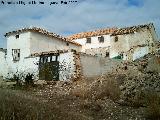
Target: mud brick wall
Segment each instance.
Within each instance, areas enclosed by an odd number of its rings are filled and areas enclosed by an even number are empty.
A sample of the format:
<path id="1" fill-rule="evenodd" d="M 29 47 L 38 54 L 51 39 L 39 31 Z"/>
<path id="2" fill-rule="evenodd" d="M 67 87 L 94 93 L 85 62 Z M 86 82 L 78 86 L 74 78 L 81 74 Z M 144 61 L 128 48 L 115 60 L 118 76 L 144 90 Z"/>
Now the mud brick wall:
<path id="1" fill-rule="evenodd" d="M 111 72 L 119 66 L 117 65 L 120 65 L 122 61 L 122 60 L 111 59 L 107 58 L 94 56 L 86 54 L 82 54 L 81 52 L 80 56 L 81 68 L 81 73 L 82 73 L 84 77 L 93 77 L 97 76 Z"/>

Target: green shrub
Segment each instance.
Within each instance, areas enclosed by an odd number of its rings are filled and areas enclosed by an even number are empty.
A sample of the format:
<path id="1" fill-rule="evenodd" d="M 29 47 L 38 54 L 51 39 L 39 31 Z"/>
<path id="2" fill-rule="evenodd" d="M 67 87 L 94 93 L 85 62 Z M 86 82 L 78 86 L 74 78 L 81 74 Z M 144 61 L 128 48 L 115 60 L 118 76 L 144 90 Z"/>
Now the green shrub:
<path id="1" fill-rule="evenodd" d="M 30 73 L 28 73 L 25 78 L 25 84 L 28 85 L 33 85 L 34 83 L 33 79 L 34 75 Z"/>

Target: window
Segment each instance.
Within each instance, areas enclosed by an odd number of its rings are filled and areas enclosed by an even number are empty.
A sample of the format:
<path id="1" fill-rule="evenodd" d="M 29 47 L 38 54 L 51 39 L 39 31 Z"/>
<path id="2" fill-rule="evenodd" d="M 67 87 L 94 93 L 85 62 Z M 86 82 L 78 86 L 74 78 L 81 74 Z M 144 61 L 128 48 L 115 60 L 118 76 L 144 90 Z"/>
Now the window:
<path id="1" fill-rule="evenodd" d="M 16 37 L 17 40 L 19 37 L 18 33 L 15 37 Z"/>
<path id="2" fill-rule="evenodd" d="M 69 43 L 67 41 L 66 45 L 69 46 Z"/>
<path id="3" fill-rule="evenodd" d="M 44 58 L 40 57 L 40 62 L 43 63 L 43 59 Z"/>
<path id="4" fill-rule="evenodd" d="M 118 40 L 118 36 L 115 36 L 115 42 L 119 41 Z"/>
<path id="5" fill-rule="evenodd" d="M 104 37 L 102 36 L 100 37 L 98 37 L 99 44 L 100 43 L 104 43 Z"/>
<path id="6" fill-rule="evenodd" d="M 109 57 L 109 52 L 106 52 L 106 57 Z"/>
<path id="7" fill-rule="evenodd" d="M 13 61 L 19 61 L 20 59 L 20 49 L 12 49 L 12 53 Z"/>
<path id="8" fill-rule="evenodd" d="M 91 43 L 91 38 L 87 38 L 86 41 L 86 43 Z"/>
<path id="9" fill-rule="evenodd" d="M 51 62 L 51 56 L 48 56 L 48 62 Z"/>

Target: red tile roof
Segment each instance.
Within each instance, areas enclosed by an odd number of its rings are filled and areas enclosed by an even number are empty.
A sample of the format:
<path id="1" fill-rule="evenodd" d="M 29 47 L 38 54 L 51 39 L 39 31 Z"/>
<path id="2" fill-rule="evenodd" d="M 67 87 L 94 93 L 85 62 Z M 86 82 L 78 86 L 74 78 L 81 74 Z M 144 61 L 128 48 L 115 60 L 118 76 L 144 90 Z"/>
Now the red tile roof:
<path id="1" fill-rule="evenodd" d="M 149 23 L 151 24 L 139 25 L 130 27 L 122 28 L 116 30 L 110 35 L 112 36 L 119 35 L 128 34 L 140 31 L 141 30 L 144 28 L 150 29 L 150 28 L 154 26 L 153 23 Z"/>
<path id="2" fill-rule="evenodd" d="M 110 34 L 111 36 L 120 35 L 133 33 L 138 31 L 144 28 L 148 28 L 149 29 L 152 25 L 153 27 L 153 23 L 149 23 L 151 24 L 139 25 L 130 27 L 120 28 L 110 28 L 97 30 L 88 32 L 84 32 L 71 35 L 71 36 L 66 37 L 67 39 L 71 41 L 77 39 L 91 37 L 105 35 Z"/>
<path id="3" fill-rule="evenodd" d="M 88 32 L 83 32 L 76 34 L 74 34 L 65 38 L 67 38 L 67 40 L 73 41 L 71 40 L 77 39 L 91 37 L 95 36 L 99 36 L 104 35 L 111 34 L 118 28 L 108 28 L 106 29 L 102 29 Z"/>
<path id="4" fill-rule="evenodd" d="M 67 40 L 66 38 L 59 35 L 55 33 L 50 32 L 44 29 L 36 27 L 31 27 L 33 28 L 25 28 L 10 32 L 8 32 L 4 35 L 5 37 L 9 36 L 13 34 L 18 34 L 28 31 L 32 32 L 36 32 L 40 33 L 49 37 L 53 37 L 63 41 L 71 43 L 76 45 L 81 46 L 81 44 L 77 43 L 76 42 Z"/>

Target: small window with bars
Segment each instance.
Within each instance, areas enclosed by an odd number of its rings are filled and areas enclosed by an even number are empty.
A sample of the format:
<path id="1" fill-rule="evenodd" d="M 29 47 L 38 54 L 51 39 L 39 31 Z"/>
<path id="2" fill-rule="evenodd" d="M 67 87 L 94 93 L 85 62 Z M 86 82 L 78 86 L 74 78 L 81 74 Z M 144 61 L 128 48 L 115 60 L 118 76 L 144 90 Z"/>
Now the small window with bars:
<path id="1" fill-rule="evenodd" d="M 98 37 L 99 44 L 100 43 L 104 43 L 104 37 L 102 36 L 100 37 Z"/>
<path id="2" fill-rule="evenodd" d="M 15 37 L 16 37 L 17 40 L 19 37 L 18 33 Z"/>
<path id="3" fill-rule="evenodd" d="M 12 53 L 13 61 L 19 61 L 20 59 L 20 49 L 12 49 Z"/>
<path id="4" fill-rule="evenodd" d="M 115 36 L 115 40 L 113 41 L 117 42 L 118 40 L 118 36 Z"/>
<path id="5" fill-rule="evenodd" d="M 91 38 L 86 38 L 86 43 L 91 43 Z"/>

